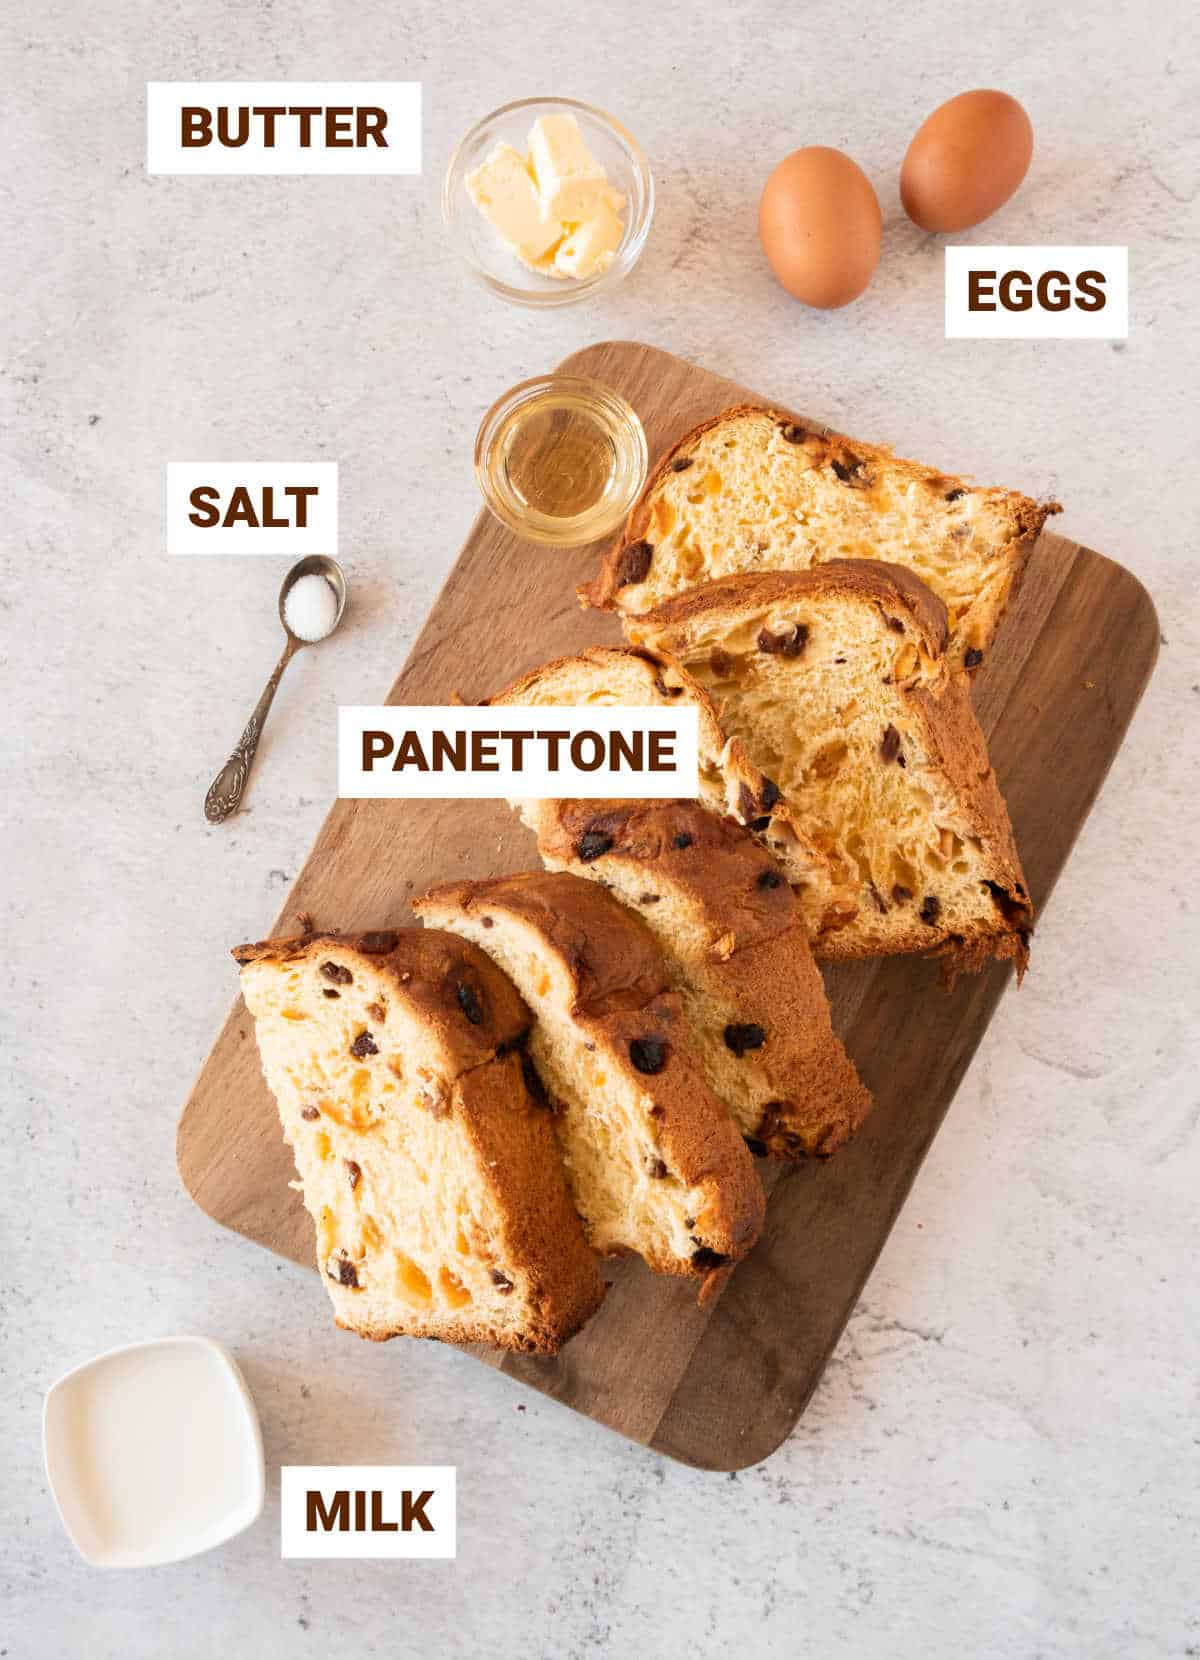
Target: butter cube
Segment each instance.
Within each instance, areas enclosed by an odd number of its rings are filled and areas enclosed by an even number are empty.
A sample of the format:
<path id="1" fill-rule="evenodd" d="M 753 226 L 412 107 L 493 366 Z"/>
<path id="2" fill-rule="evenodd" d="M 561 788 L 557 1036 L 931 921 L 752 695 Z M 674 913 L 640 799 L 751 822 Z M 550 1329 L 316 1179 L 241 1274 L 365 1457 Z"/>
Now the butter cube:
<path id="1" fill-rule="evenodd" d="M 500 142 L 480 166 L 467 176 L 466 187 L 470 198 L 498 234 L 526 264 L 533 265 L 562 239 L 565 227 L 556 217 L 543 212 L 536 185 L 523 156 L 510 145 Z"/>
<path id="2" fill-rule="evenodd" d="M 562 275 L 579 279 L 598 274 L 611 266 L 624 234 L 624 225 L 607 199 L 602 199 L 585 222 L 571 228 L 557 249 L 554 260 L 556 270 Z"/>
<path id="3" fill-rule="evenodd" d="M 606 173 L 589 151 L 573 114 L 541 116 L 534 124 L 529 134 L 529 163 L 541 201 L 541 211 L 545 218 L 563 223 L 577 224 L 591 218 L 608 190 Z"/>

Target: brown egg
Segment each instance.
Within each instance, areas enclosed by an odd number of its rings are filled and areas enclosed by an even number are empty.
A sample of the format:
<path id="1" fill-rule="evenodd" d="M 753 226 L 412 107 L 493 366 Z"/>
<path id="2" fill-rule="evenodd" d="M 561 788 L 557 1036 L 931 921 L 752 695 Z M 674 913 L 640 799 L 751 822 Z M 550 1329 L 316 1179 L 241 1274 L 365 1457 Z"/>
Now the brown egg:
<path id="1" fill-rule="evenodd" d="M 1033 149 L 1033 129 L 1024 108 L 1008 94 L 993 90 L 975 90 L 958 95 L 936 109 L 917 131 L 906 154 L 900 176 L 900 194 L 905 211 L 914 223 L 929 232 L 955 232 L 977 225 L 997 211 L 1016 192 L 1029 167 Z"/>
<path id="2" fill-rule="evenodd" d="M 773 170 L 763 190 L 759 211 L 759 231 L 764 251 L 776 277 L 788 292 L 807 305 L 820 308 L 838 308 L 857 298 L 869 284 L 880 256 L 881 218 L 878 200 L 870 181 L 853 160 L 835 149 L 814 145 L 792 152 Z"/>

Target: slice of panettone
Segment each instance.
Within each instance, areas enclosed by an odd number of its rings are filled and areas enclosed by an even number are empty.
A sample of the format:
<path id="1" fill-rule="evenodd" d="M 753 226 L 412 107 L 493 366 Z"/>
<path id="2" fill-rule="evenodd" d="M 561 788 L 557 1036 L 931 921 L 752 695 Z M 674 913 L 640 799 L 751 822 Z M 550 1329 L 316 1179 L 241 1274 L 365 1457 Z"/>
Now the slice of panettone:
<path id="1" fill-rule="evenodd" d="M 412 929 L 342 936 L 316 934 L 237 947 L 243 996 L 254 1021 L 264 1074 L 276 1100 L 315 1232 L 317 1265 L 341 1326 L 375 1340 L 403 1334 L 552 1354 L 591 1315 L 605 1291 L 568 1195 L 549 1111 L 524 1049 L 531 1018 L 519 995 L 486 955 L 451 934 Z"/>

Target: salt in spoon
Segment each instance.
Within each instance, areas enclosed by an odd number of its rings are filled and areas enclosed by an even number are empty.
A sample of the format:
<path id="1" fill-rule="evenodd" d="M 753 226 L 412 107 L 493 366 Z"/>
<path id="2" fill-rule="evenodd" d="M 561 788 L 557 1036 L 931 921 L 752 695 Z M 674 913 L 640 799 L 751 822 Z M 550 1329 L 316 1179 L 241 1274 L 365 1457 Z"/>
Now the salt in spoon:
<path id="1" fill-rule="evenodd" d="M 305 646 L 329 638 L 339 625 L 346 606 L 347 584 L 343 571 L 334 559 L 323 555 L 311 555 L 299 561 L 286 575 L 279 594 L 279 616 L 287 637 L 284 651 L 259 700 L 236 747 L 208 789 L 204 805 L 205 817 L 212 824 L 223 822 L 239 808 L 264 724 L 283 673 L 292 657 Z M 316 640 L 303 638 L 294 632 L 287 621 L 286 602 L 291 589 L 301 578 L 314 575 L 323 577 L 331 587 L 335 598 L 335 611 L 329 627 Z"/>

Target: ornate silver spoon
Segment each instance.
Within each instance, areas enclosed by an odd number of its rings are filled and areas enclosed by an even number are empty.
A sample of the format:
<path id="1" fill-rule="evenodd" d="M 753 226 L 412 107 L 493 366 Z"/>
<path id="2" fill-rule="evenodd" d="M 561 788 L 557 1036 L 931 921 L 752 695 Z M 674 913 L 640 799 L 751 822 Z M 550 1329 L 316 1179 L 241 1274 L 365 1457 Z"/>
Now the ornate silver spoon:
<path id="1" fill-rule="evenodd" d="M 287 620 L 286 609 L 288 596 L 295 583 L 304 577 L 316 575 L 324 578 L 332 588 L 336 603 L 332 623 L 318 638 L 327 639 L 340 624 L 346 606 L 347 584 L 343 571 L 336 561 L 325 555 L 312 555 L 301 560 L 289 570 L 283 582 L 279 597 L 279 616 L 287 637 L 284 651 L 255 708 L 236 747 L 208 789 L 204 805 L 205 816 L 210 823 L 221 823 L 239 809 L 264 724 L 283 673 L 296 651 L 319 642 L 294 633 Z"/>

